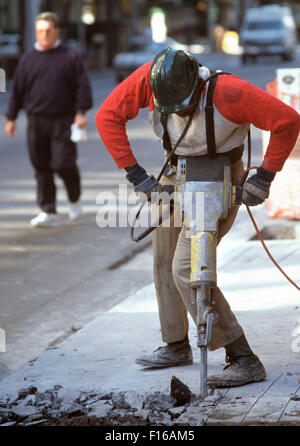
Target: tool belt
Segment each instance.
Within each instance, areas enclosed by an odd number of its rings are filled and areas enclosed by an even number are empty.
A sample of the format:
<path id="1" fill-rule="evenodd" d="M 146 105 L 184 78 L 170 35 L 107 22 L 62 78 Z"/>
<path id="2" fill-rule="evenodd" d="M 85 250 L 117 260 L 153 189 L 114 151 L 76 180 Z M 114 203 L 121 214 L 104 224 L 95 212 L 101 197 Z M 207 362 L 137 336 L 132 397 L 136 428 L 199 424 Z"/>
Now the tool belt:
<path id="1" fill-rule="evenodd" d="M 219 153 L 218 152 L 214 158 L 217 158 L 224 155 L 230 158 L 231 164 L 233 164 L 242 158 L 244 149 L 244 143 L 240 146 L 235 148 L 227 152 Z M 184 158 L 195 159 L 200 160 L 206 158 L 207 160 L 207 157 L 210 158 L 209 155 L 199 155 L 195 156 L 189 155 L 176 155 L 177 160 L 176 165 L 172 165 L 172 167 L 176 168 L 178 163 L 178 159 L 186 159 Z"/>
<path id="2" fill-rule="evenodd" d="M 178 159 L 188 158 L 195 159 L 203 159 L 209 155 L 198 155 L 194 156 L 188 155 L 190 156 L 182 155 L 175 155 L 173 160 L 173 156 L 170 164 L 170 168 L 165 171 L 164 176 L 168 176 L 171 174 L 175 173 L 176 170 L 178 165 Z M 216 156 L 216 158 L 220 156 L 225 155 L 229 157 L 231 162 L 231 164 L 233 164 L 241 159 L 243 155 L 244 148 L 244 144 L 242 144 L 242 145 L 231 150 L 227 152 L 219 153 Z"/>

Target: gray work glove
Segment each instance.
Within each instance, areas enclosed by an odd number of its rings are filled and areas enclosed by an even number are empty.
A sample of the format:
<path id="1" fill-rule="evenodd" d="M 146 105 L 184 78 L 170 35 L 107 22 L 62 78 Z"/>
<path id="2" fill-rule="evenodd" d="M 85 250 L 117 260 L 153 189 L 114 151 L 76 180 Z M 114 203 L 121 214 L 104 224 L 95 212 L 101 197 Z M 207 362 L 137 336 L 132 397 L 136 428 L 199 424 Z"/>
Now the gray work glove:
<path id="1" fill-rule="evenodd" d="M 250 177 L 245 183 L 243 187 L 242 198 L 243 203 L 249 206 L 255 206 L 260 204 L 264 202 L 267 197 L 268 199 L 271 183 L 275 177 L 275 173 L 267 170 L 261 167 L 257 168 L 257 173 Z"/>
<path id="2" fill-rule="evenodd" d="M 151 194 L 154 192 L 160 192 L 163 190 L 160 184 L 153 175 L 149 176 L 146 172 L 144 168 L 137 164 L 127 173 L 126 178 L 129 182 L 133 184 L 135 191 L 138 195 L 142 203 L 144 203 L 151 200 Z"/>

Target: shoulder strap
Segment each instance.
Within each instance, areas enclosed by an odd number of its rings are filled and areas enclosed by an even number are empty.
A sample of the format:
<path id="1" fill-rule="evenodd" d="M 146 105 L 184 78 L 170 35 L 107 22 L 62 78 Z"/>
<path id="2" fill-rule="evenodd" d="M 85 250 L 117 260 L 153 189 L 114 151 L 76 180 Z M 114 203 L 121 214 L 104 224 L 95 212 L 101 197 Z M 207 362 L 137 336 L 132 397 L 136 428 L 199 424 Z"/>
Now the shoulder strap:
<path id="1" fill-rule="evenodd" d="M 217 82 L 217 78 L 219 75 L 230 74 L 225 72 L 217 72 L 211 71 L 211 75 L 205 82 L 209 82 L 205 109 L 206 125 L 206 136 L 208 152 L 208 156 L 212 159 L 216 157 L 215 129 L 214 124 L 214 117 L 213 96 L 214 90 Z"/>
<path id="2" fill-rule="evenodd" d="M 205 108 L 206 130 L 206 138 L 207 142 L 208 156 L 212 159 L 216 157 L 216 147 L 215 138 L 214 117 L 213 94 L 217 80 L 217 77 L 213 77 L 209 83 L 207 94 L 206 104 Z"/>

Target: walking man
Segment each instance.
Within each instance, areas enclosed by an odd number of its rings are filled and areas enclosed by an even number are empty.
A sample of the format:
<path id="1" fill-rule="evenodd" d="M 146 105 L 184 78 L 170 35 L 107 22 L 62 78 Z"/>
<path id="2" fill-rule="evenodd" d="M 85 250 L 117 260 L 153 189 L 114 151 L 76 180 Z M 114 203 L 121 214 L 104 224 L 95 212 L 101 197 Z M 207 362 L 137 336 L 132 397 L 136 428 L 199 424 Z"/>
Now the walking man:
<path id="1" fill-rule="evenodd" d="M 35 227 L 54 227 L 60 225 L 60 218 L 56 211 L 56 188 L 54 179 L 55 173 L 61 178 L 65 186 L 69 203 L 69 217 L 73 220 L 77 219 L 81 213 L 81 205 L 80 201 L 81 189 L 80 173 L 76 162 L 77 158 L 77 148 L 75 143 L 71 141 L 71 126 L 74 122 L 81 129 L 86 128 L 88 121 L 85 114 L 92 106 L 92 99 L 91 88 L 86 69 L 80 57 L 77 53 L 63 45 L 59 39 L 60 30 L 56 14 L 49 12 L 45 12 L 36 17 L 36 42 L 34 48 L 23 55 L 17 67 L 13 80 L 10 99 L 6 115 L 7 119 L 5 130 L 10 137 L 14 137 L 16 133 L 16 119 L 21 107 L 26 110 L 28 120 L 27 137 L 30 160 L 34 169 L 37 186 L 37 202 L 41 212 L 29 222 Z"/>

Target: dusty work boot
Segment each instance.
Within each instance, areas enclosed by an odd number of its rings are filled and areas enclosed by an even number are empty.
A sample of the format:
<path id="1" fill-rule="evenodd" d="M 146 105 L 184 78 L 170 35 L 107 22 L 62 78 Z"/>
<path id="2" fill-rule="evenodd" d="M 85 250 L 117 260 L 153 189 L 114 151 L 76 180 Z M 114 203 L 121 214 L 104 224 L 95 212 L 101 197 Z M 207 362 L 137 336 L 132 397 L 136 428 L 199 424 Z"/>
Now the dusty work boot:
<path id="1" fill-rule="evenodd" d="M 218 388 L 239 386 L 254 382 L 259 382 L 265 380 L 266 376 L 266 373 L 263 365 L 257 356 L 253 352 L 250 347 L 245 336 L 243 335 L 232 343 L 225 346 L 226 354 L 226 360 L 227 364 L 224 368 L 224 372 L 218 375 L 213 375 L 208 377 L 207 382 L 209 386 Z"/>
<path id="2" fill-rule="evenodd" d="M 136 363 L 145 367 L 162 368 L 174 366 L 184 365 L 188 365 L 193 363 L 193 359 L 192 352 L 187 336 L 184 340 L 168 344 L 165 346 L 160 347 L 151 354 L 136 359 Z"/>

